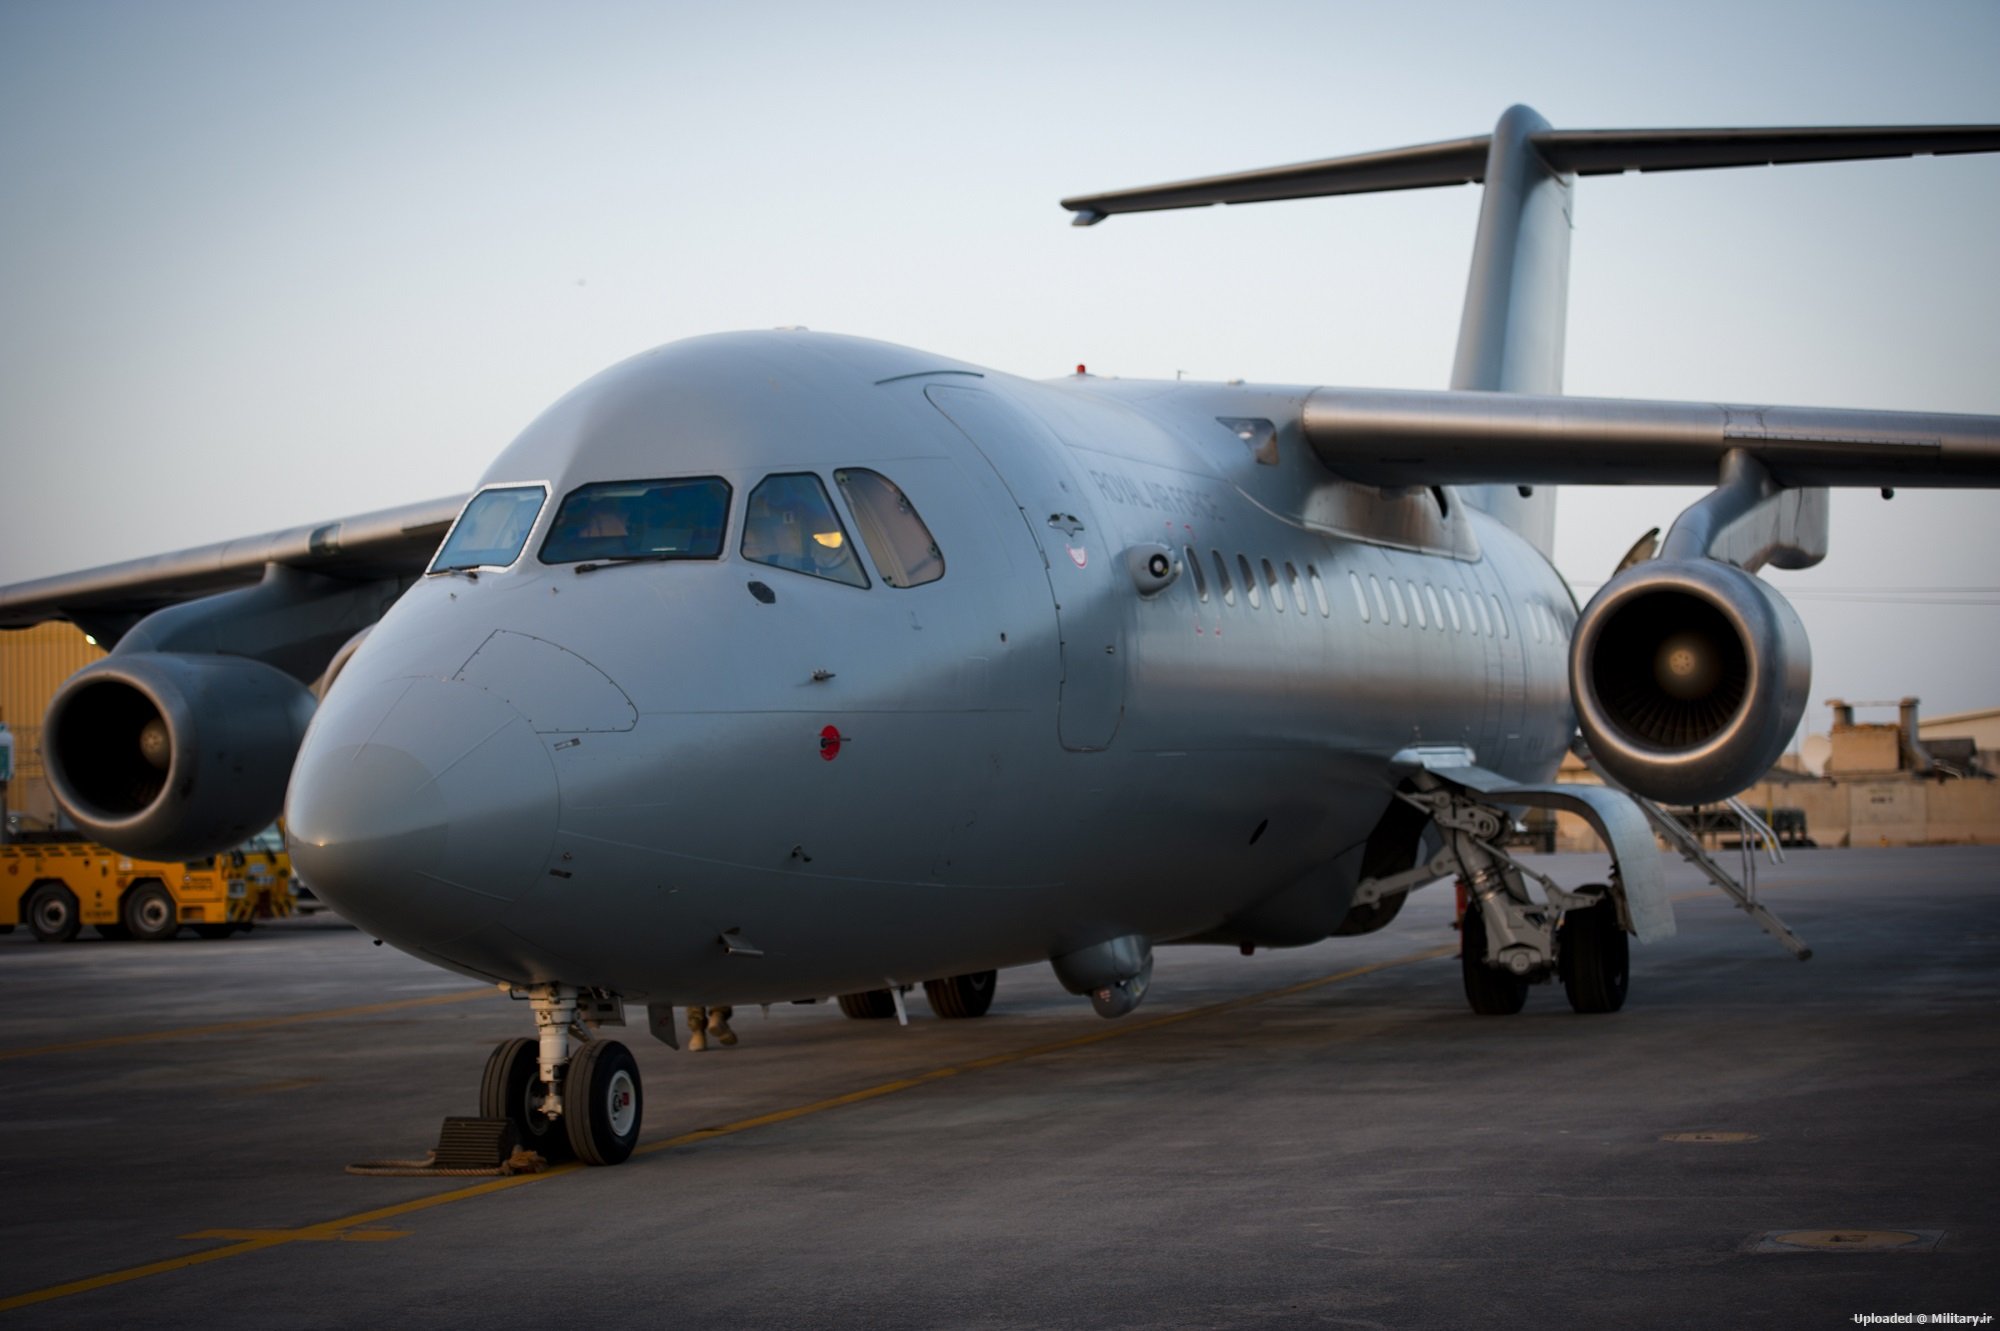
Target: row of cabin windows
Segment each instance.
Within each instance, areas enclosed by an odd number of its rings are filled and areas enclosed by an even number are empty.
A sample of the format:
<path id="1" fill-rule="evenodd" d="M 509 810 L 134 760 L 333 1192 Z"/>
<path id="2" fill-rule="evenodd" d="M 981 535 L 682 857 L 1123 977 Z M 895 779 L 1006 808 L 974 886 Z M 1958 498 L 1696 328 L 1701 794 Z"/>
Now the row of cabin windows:
<path id="1" fill-rule="evenodd" d="M 581 571 L 604 563 L 718 559 L 723 552 L 733 490 L 720 476 L 595 483 L 578 487 L 563 498 L 537 557 L 545 564 L 575 564 Z M 843 522 L 818 474 L 778 473 L 760 480 L 746 501 L 739 551 L 745 560 L 863 588 L 871 585 Z M 893 587 L 908 588 L 939 580 L 945 571 L 944 557 L 926 525 L 901 489 L 880 473 L 858 468 L 833 473 L 880 580 Z M 508 567 L 518 558 L 547 498 L 542 486 L 503 486 L 482 491 L 469 502 L 432 564 L 430 572 Z"/>
<path id="2" fill-rule="evenodd" d="M 1441 594 L 1432 584 L 1386 578 L 1386 597 L 1383 580 L 1371 573 L 1366 576 L 1367 590 L 1360 575 L 1350 570 L 1349 581 L 1361 622 L 1390 624 L 1393 604 L 1394 621 L 1400 625 L 1466 632 L 1475 636 L 1511 638 L 1511 628 L 1498 595 L 1465 592 L 1462 588 L 1446 588 Z"/>
<path id="3" fill-rule="evenodd" d="M 1499 596 L 1450 588 L 1441 590 L 1430 583 L 1366 574 L 1366 588 L 1361 574 L 1350 571 L 1349 580 L 1359 618 L 1365 623 L 1396 624 L 1511 639 L 1511 626 Z M 1260 608 L 1267 597 L 1274 611 L 1285 612 L 1288 604 L 1300 614 L 1308 614 L 1307 586 L 1322 619 L 1332 612 L 1322 578 L 1314 565 L 1307 563 L 1303 579 L 1295 563 L 1284 561 L 1282 575 L 1270 559 L 1251 560 L 1238 552 L 1232 561 L 1219 550 L 1210 550 L 1206 563 L 1193 547 L 1184 547 L 1183 557 L 1201 604 L 1211 600 L 1210 569 L 1217 594 L 1225 605 L 1237 605 L 1239 587 L 1250 608 Z M 1568 640 L 1569 618 L 1531 599 L 1523 604 L 1523 617 L 1535 642 L 1549 644 Z"/>
<path id="4" fill-rule="evenodd" d="M 1468 632 L 1473 635 L 1511 637 L 1511 628 L 1498 595 L 1466 592 L 1459 588 L 1436 589 L 1432 584 L 1386 578 L 1388 593 L 1385 600 L 1384 580 L 1368 573 L 1366 591 L 1360 574 L 1350 571 L 1349 578 L 1358 614 L 1362 622 L 1390 623 L 1391 607 L 1398 625 L 1445 630 Z M 1523 616 L 1534 641 L 1543 645 L 1568 641 L 1570 618 L 1533 599 L 1522 603 Z"/>
<path id="5" fill-rule="evenodd" d="M 1283 563 L 1283 577 L 1270 559 L 1261 559 L 1256 567 L 1242 553 L 1235 556 L 1236 577 L 1232 578 L 1229 560 L 1218 550 L 1209 551 L 1217 591 L 1224 605 L 1236 605 L 1239 585 L 1250 608 L 1260 608 L 1267 595 L 1274 610 L 1282 613 L 1287 610 L 1287 587 L 1290 606 L 1303 616 L 1309 612 L 1306 587 L 1310 583 L 1312 600 L 1322 618 L 1331 617 L 1331 608 L 1320 573 L 1308 563 L 1304 579 L 1292 561 Z M 1191 547 L 1184 548 L 1184 563 L 1192 575 L 1199 602 L 1210 601 L 1210 584 L 1200 555 Z"/>

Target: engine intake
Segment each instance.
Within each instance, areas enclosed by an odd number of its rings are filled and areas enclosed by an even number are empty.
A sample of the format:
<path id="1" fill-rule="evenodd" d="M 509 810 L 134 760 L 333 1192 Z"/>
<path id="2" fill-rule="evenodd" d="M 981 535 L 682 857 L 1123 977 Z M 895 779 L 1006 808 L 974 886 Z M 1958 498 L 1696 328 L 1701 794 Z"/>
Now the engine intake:
<path id="1" fill-rule="evenodd" d="M 45 718 L 45 761 L 52 790 L 78 826 L 94 839 L 131 856 L 167 860 L 200 858 L 240 843 L 275 820 L 282 809 L 289 772 L 313 710 L 313 696 L 291 676 L 258 661 L 232 656 L 141 652 L 113 655 L 75 674 L 57 691 Z"/>
<path id="2" fill-rule="evenodd" d="M 1780 756 L 1803 715 L 1810 687 L 1810 645 L 1794 610 L 1771 586 L 1734 565 L 1703 559 L 1646 562 L 1624 571 L 1599 591 L 1578 621 L 1569 672 L 1580 728 L 1595 757 L 1616 780 L 1647 798 L 1678 804 L 1716 803 L 1758 780 Z"/>

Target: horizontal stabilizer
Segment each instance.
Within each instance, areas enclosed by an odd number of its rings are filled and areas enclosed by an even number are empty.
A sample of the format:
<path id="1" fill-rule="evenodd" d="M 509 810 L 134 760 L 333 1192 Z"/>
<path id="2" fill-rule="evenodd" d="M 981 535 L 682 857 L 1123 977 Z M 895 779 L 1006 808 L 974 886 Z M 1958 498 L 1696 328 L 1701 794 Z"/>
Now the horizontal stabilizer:
<path id="1" fill-rule="evenodd" d="M 1321 388 L 1308 395 L 1303 414 L 1304 435 L 1327 467 L 1351 481 L 1389 487 L 1489 484 L 1714 484 L 1725 455 L 1736 449 L 1749 453 L 1782 486 L 2000 487 L 2000 417 L 1801 407 L 1754 406 L 1502 393 Z"/>
<path id="2" fill-rule="evenodd" d="M 1527 137 L 1532 148 L 1553 171 L 1583 175 L 1716 168 L 2000 151 L 2000 125 L 1614 130 L 1542 130 Z M 1076 225 L 1090 225 L 1113 214 L 1479 183 L 1484 179 L 1491 135 L 1474 137 L 1135 188 L 1064 198 L 1061 206 L 1076 213 Z"/>

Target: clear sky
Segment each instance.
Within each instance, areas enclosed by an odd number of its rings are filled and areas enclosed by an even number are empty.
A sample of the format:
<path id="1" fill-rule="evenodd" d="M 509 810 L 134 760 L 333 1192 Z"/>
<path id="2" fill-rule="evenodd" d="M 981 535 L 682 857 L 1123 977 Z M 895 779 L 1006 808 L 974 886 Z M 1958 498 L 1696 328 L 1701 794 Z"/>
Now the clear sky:
<path id="1" fill-rule="evenodd" d="M 1072 230 L 1060 195 L 1483 133 L 1510 102 L 1529 102 L 1559 127 L 2000 122 L 2000 4 L 1964 3 L 1533 3 L 753 4 L 0 0 L 0 582 L 32 577 L 470 489 L 491 457 L 545 405 L 599 368 L 649 346 L 702 332 L 793 324 L 882 338 L 1041 378 L 1085 362 L 1102 374 L 1437 387 L 1447 379 L 1478 200 L 1472 188 L 1127 217 Z M 1587 179 L 1578 188 L 1566 387 L 1574 393 L 2000 413 L 2000 156 Z M 2000 495 L 1907 492 L 1835 496 L 1832 555 L 1815 571 L 1769 575 L 1797 604 L 1816 644 L 1811 727 L 1825 728 L 1824 698 L 1923 697 L 1927 713 L 2000 704 Z M 1645 527 L 1666 526 L 1696 492 L 1566 490 L 1559 508 L 1557 561 L 1585 597 Z"/>

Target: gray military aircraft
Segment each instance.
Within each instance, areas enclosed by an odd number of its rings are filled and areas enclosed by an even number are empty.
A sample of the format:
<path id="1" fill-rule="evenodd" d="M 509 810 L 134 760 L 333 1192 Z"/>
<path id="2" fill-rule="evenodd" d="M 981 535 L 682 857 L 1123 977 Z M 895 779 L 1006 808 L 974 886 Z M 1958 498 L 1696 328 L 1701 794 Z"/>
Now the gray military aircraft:
<path id="1" fill-rule="evenodd" d="M 1082 226 L 1125 212 L 1484 182 L 1452 389 L 1437 393 L 1068 378 L 1036 383 L 900 346 L 800 331 L 737 333 L 673 343 L 603 371 L 549 408 L 459 497 L 0 589 L 0 625 L 69 618 L 116 649 L 63 686 L 45 718 L 47 772 L 65 808 L 93 837 L 138 855 L 187 857 L 239 840 L 284 809 L 299 872 L 337 910 L 384 941 L 527 1000 L 539 1032 L 492 1051 L 481 1103 L 546 1151 L 609 1164 L 629 1155 L 642 1123 L 640 1077 L 624 1044 L 588 1035 L 639 1003 L 669 1040 L 674 1002 L 756 1003 L 838 994 L 851 1016 L 886 1013 L 920 980 L 941 1016 L 983 1014 L 997 968 L 1040 960 L 1108 1017 L 1141 1002 L 1158 943 L 1292 946 L 1381 928 L 1418 884 L 1453 875 L 1468 887 L 1461 974 L 1476 1012 L 1515 1012 L 1532 981 L 1559 977 L 1579 1012 L 1616 1011 L 1627 993 L 1627 935 L 1658 940 L 1674 929 L 1648 824 L 1621 789 L 1550 784 L 1575 735 L 1629 792 L 1679 802 L 1727 797 L 1778 757 L 1808 698 L 1809 650 L 1797 616 L 1755 570 L 1813 564 L 1827 549 L 1826 487 L 2000 485 L 2000 418 L 1560 397 L 1571 196 L 1578 175 L 2000 150 L 2000 126 L 1562 132 L 1517 106 L 1487 136 L 1066 200 Z M 1655 551 L 1642 547 L 1582 610 L 1549 561 L 1553 485 L 1713 482 Z M 1607 883 L 1535 892 L 1499 842 L 1519 805 L 1566 807 L 1592 822 L 1614 860 Z"/>

